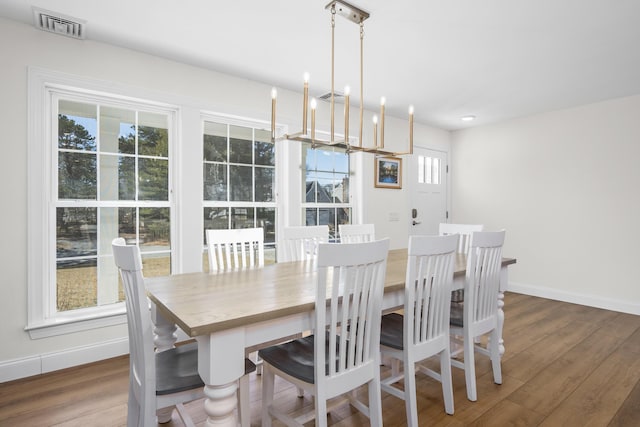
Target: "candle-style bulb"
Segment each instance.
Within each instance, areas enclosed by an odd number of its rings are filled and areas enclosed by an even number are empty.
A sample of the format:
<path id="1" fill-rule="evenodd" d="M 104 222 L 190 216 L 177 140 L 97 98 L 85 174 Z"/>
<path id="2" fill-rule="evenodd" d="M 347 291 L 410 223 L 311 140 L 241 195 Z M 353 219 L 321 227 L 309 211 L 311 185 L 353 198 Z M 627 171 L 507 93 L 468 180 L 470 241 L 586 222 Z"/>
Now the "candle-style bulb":
<path id="1" fill-rule="evenodd" d="M 373 123 L 376 124 L 378 123 L 378 116 L 376 115 L 374 115 L 372 119 Z"/>
<path id="2" fill-rule="evenodd" d="M 277 90 L 274 86 L 271 90 L 271 95 L 272 99 L 276 99 L 277 97 Z"/>
<path id="3" fill-rule="evenodd" d="M 410 115 L 413 115 L 414 113 L 414 106 L 412 105 L 410 105 L 408 111 Z"/>
<path id="4" fill-rule="evenodd" d="M 311 102 L 310 103 L 311 109 L 315 110 L 317 106 L 317 102 L 315 98 L 312 98 Z"/>
<path id="5" fill-rule="evenodd" d="M 350 88 L 347 84 L 347 86 L 345 86 L 344 91 L 344 96 L 349 96 L 350 94 Z"/>
<path id="6" fill-rule="evenodd" d="M 384 97 L 385 96 L 381 97 L 380 101 L 380 105 L 383 106 L 384 106 L 386 102 L 386 98 Z"/>
<path id="7" fill-rule="evenodd" d="M 309 81 L 310 76 L 308 72 L 305 72 L 303 75 L 304 83 L 308 83 Z"/>

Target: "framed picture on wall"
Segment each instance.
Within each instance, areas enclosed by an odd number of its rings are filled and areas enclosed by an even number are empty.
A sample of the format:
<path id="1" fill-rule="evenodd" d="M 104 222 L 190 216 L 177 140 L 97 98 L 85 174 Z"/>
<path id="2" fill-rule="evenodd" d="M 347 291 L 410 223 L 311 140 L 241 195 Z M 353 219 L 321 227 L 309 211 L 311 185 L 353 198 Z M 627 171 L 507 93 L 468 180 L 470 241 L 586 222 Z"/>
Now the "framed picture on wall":
<path id="1" fill-rule="evenodd" d="M 402 189 L 402 159 L 395 157 L 375 157 L 375 187 L 381 188 Z"/>

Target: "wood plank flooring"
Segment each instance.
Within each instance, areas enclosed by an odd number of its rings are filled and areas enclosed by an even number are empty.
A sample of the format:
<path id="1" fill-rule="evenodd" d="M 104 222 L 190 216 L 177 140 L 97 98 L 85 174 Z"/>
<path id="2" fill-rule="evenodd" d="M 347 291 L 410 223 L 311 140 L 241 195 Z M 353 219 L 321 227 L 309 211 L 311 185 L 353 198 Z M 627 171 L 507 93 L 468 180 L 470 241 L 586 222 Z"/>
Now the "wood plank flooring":
<path id="1" fill-rule="evenodd" d="M 477 357 L 478 402 L 471 402 L 466 399 L 463 371 L 453 368 L 455 412 L 452 416 L 445 414 L 440 384 L 418 373 L 418 401 L 420 426 L 640 426 L 640 316 L 631 315 L 523 295 L 507 293 L 505 297 L 505 323 L 504 336 L 506 351 L 503 360 L 503 385 L 494 385 L 489 360 L 482 356 Z M 78 426 L 122 426 L 126 425 L 128 368 L 128 357 L 120 357 L 104 361 L 16 381 L 0 384 L 0 427 Z M 276 403 L 284 408 L 297 411 L 313 404 L 309 397 L 297 398 L 295 389 L 282 381 L 276 384 Z M 404 402 L 383 393 L 384 426 L 406 426 Z M 330 413 L 330 425 L 342 427 L 368 425 L 368 420 L 349 406 L 343 406 Z M 260 377 L 253 375 L 251 381 L 252 426 L 260 426 Z M 201 400 L 186 406 L 198 425 L 203 425 L 205 420 Z M 174 419 L 164 426 L 171 427 L 182 425 L 174 412 Z"/>

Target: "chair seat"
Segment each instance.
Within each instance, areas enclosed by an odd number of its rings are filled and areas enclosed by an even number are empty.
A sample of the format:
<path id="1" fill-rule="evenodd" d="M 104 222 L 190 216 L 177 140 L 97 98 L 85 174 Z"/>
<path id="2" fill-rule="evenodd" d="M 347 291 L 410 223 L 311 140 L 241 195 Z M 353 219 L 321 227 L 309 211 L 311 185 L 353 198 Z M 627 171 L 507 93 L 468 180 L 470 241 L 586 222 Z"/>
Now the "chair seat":
<path id="1" fill-rule="evenodd" d="M 450 305 L 450 325 L 460 327 L 464 326 L 463 318 L 464 302 L 454 302 L 452 301 Z"/>
<path id="2" fill-rule="evenodd" d="M 310 384 L 315 384 L 314 373 L 314 345 L 315 335 L 309 335 L 309 336 L 259 350 L 258 354 L 264 361 L 279 370 L 287 374 Z M 326 372 L 328 372 L 328 363 L 329 359 L 327 350 L 325 359 L 326 361 Z M 328 336 L 326 339 L 327 344 L 324 348 L 328 348 Z M 337 362 L 337 356 L 333 358 Z"/>
<path id="3" fill-rule="evenodd" d="M 169 350 L 156 353 L 156 395 L 166 395 L 205 386 L 198 372 L 198 354 L 197 343 L 189 343 Z M 245 359 L 245 375 L 256 370 L 255 364 L 248 359 Z"/>
<path id="4" fill-rule="evenodd" d="M 380 341 L 381 345 L 399 350 L 403 350 L 403 328 L 404 316 L 398 313 L 391 313 L 386 315 L 382 316 Z"/>

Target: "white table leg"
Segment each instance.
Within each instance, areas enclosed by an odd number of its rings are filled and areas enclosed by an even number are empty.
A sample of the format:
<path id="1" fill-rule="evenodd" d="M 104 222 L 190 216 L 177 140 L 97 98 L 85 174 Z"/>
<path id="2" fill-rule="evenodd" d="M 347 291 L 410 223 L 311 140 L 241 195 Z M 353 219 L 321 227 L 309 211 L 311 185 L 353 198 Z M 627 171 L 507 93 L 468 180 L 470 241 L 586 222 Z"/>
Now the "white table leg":
<path id="1" fill-rule="evenodd" d="M 177 327 L 174 323 L 167 320 L 158 312 L 156 305 L 152 301 L 151 306 L 152 321 L 154 324 L 154 344 L 158 353 L 175 347 L 175 343 L 177 340 L 177 335 L 176 333 Z"/>
<path id="2" fill-rule="evenodd" d="M 503 336 L 504 319 L 505 319 L 503 308 L 504 306 L 504 292 L 506 291 L 508 284 L 508 269 L 505 265 L 501 269 L 500 284 L 498 296 L 498 323 L 497 327 L 498 331 L 498 336 L 500 337 L 499 346 L 500 357 L 504 356 L 505 350 Z"/>
<path id="3" fill-rule="evenodd" d="M 207 418 L 205 425 L 211 427 L 216 426 L 237 427 L 237 389 L 240 379 L 244 374 L 244 356 L 245 342 L 244 329 L 238 328 L 196 337 L 198 344 L 198 371 L 205 384 L 204 391 L 205 397 L 204 408 Z"/>

